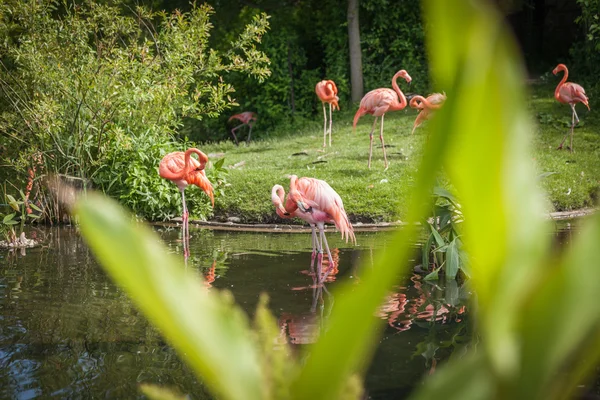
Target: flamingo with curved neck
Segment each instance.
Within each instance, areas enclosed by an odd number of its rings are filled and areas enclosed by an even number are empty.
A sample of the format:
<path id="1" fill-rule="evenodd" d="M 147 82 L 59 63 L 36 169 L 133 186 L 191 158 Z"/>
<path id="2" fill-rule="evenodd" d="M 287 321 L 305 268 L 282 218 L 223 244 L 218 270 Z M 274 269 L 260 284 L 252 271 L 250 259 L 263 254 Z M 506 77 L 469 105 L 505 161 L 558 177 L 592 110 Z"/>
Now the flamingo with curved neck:
<path id="1" fill-rule="evenodd" d="M 385 148 L 383 133 L 384 116 L 387 111 L 396 111 L 404 109 L 407 105 L 406 97 L 400 89 L 396 81 L 398 77 L 403 77 L 408 84 L 413 80 L 409 75 L 406 70 L 400 70 L 392 77 L 392 84 L 393 90 L 388 88 L 381 88 L 375 89 L 369 92 L 362 98 L 359 108 L 354 116 L 353 125 L 353 130 L 361 116 L 369 113 L 375 117 L 370 134 L 370 143 L 368 169 L 371 165 L 373 138 L 373 133 L 377 122 L 377 118 L 381 116 L 380 136 L 379 136 L 382 146 L 384 157 L 385 169 L 389 168 Z"/>
<path id="2" fill-rule="evenodd" d="M 563 78 L 556 87 L 554 95 L 555 99 L 561 103 L 565 104 L 569 104 L 572 110 L 572 121 L 570 133 L 571 134 L 570 145 L 570 151 L 573 152 L 573 141 L 574 127 L 579 121 L 575 108 L 576 103 L 582 103 L 590 110 L 588 99 L 582 86 L 576 83 L 566 82 L 568 77 L 568 68 L 563 64 L 558 64 L 553 71 L 553 75 L 557 75 L 560 71 L 564 72 Z M 562 149 L 564 143 L 569 133 L 568 131 L 557 149 Z"/>
<path id="3" fill-rule="evenodd" d="M 176 184 L 180 191 L 182 196 L 183 212 L 182 219 L 184 242 L 184 255 L 189 257 L 189 228 L 188 223 L 189 215 L 185 199 L 184 190 L 190 183 L 200 187 L 209 197 L 214 208 L 214 195 L 212 185 L 206 176 L 204 169 L 207 162 L 208 158 L 203 152 L 196 148 L 189 148 L 185 153 L 180 151 L 170 153 L 164 156 L 159 165 L 159 175 L 163 178 L 170 180 Z M 192 154 L 198 155 L 198 160 L 192 158 Z"/>
<path id="4" fill-rule="evenodd" d="M 330 80 L 323 80 L 318 82 L 315 88 L 315 91 L 317 95 L 322 102 L 323 109 L 324 115 L 324 138 L 323 147 L 326 147 L 326 141 L 327 133 L 329 133 L 329 146 L 331 146 L 332 118 L 332 108 L 339 110 L 339 103 L 338 105 L 339 98 L 337 95 L 338 91 L 337 87 L 334 81 Z M 329 104 L 329 128 L 327 131 L 327 115 L 325 106 L 325 102 Z"/>
<path id="5" fill-rule="evenodd" d="M 434 111 L 442 107 L 446 99 L 446 95 L 441 93 L 434 93 L 425 98 L 419 95 L 416 95 L 412 97 L 409 103 L 410 107 L 416 109 L 420 111 L 415 120 L 411 134 L 414 134 L 415 129 L 432 116 Z"/>

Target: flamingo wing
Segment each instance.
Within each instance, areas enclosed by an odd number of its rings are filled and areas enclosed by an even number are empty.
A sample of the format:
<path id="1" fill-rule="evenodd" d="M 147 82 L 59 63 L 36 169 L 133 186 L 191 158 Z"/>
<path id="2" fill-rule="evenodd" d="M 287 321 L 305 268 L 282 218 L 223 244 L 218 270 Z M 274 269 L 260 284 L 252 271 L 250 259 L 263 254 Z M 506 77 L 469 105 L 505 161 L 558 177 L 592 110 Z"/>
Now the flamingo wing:
<path id="1" fill-rule="evenodd" d="M 346 237 L 346 240 L 350 239 L 355 243 L 356 241 L 352 226 L 345 211 L 342 199 L 327 182 L 313 178 L 300 178 L 297 183 L 297 188 L 305 203 L 311 207 L 324 212 L 329 216 L 331 222 L 335 224 L 337 229 L 341 232 L 342 238 Z"/>
<path id="2" fill-rule="evenodd" d="M 583 103 L 589 110 L 588 98 L 586 95 L 585 90 L 582 86 L 576 83 L 567 82 L 560 86 L 558 91 L 558 95 L 557 99 L 563 103 L 573 104 L 579 102 Z"/>

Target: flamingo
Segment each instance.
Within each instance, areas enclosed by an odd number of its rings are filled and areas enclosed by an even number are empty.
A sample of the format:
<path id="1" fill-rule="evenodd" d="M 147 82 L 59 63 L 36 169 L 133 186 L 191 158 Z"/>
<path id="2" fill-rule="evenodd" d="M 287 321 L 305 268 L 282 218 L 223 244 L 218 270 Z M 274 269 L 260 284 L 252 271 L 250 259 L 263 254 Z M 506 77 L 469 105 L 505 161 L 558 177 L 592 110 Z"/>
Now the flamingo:
<path id="1" fill-rule="evenodd" d="M 283 218 L 299 217 L 311 226 L 312 234 L 313 256 L 318 252 L 321 258 L 324 242 L 329 260 L 330 267 L 334 265 L 334 261 L 325 236 L 324 229 L 324 223 L 334 223 L 344 239 L 356 244 L 356 239 L 350 222 L 344 208 L 342 199 L 328 183 L 322 180 L 304 177 L 299 179 L 294 174 L 290 178 L 290 191 L 284 205 L 285 190 L 280 184 L 272 187 L 272 201 L 276 208 L 277 214 Z M 317 239 L 315 227 L 318 227 L 320 240 Z"/>
<path id="2" fill-rule="evenodd" d="M 250 141 L 252 128 L 253 124 L 257 119 L 257 114 L 253 112 L 248 111 L 233 115 L 228 119 L 228 123 L 234 119 L 237 119 L 243 123 L 233 128 L 231 131 L 237 145 L 239 145 L 237 137 L 234 132 L 245 125 L 249 125 L 249 133 L 246 142 L 249 143 Z"/>
<path id="3" fill-rule="evenodd" d="M 568 68 L 562 63 L 557 65 L 553 71 L 553 75 L 557 75 L 559 71 L 565 71 L 562 79 L 557 86 L 555 90 L 554 97 L 561 103 L 570 104 L 572 111 L 572 116 L 570 148 L 571 153 L 573 150 L 573 136 L 575 124 L 579 123 L 579 119 L 575 110 L 576 103 L 582 103 L 590 110 L 587 97 L 584 88 L 577 83 L 567 82 L 566 81 L 568 77 Z M 565 140 L 569 133 L 567 132 L 561 143 L 557 149 L 562 149 Z"/>
<path id="4" fill-rule="evenodd" d="M 413 96 L 410 101 L 409 104 L 411 108 L 414 108 L 420 111 L 415 120 L 411 134 L 414 134 L 415 129 L 432 116 L 434 111 L 438 109 L 442 106 L 446 99 L 446 95 L 441 93 L 434 93 L 424 98 L 423 96 L 417 95 Z"/>
<path id="5" fill-rule="evenodd" d="M 398 77 L 404 78 L 409 84 L 412 79 L 409 75 L 406 70 L 400 70 L 392 77 L 392 84 L 393 90 L 388 88 L 381 88 L 375 89 L 369 92 L 362 98 L 359 108 L 354 116 L 353 127 L 354 130 L 360 117 L 366 114 L 372 114 L 375 118 L 370 134 L 370 145 L 368 167 L 370 170 L 372 153 L 373 135 L 378 116 L 381 116 L 380 140 L 382 145 L 385 163 L 385 170 L 387 170 L 388 166 L 383 135 L 384 116 L 386 112 L 391 111 L 401 110 L 405 108 L 407 104 L 407 100 L 403 93 L 399 88 L 396 82 Z"/>
<path id="6" fill-rule="evenodd" d="M 159 175 L 163 178 L 170 180 L 178 186 L 182 196 L 183 212 L 182 218 L 184 241 L 184 255 L 189 257 L 189 247 L 187 242 L 189 239 L 189 230 L 188 223 L 189 215 L 184 194 L 185 189 L 190 183 L 199 186 L 209 197 L 214 208 L 214 199 L 213 188 L 204 171 L 208 158 L 203 152 L 196 148 L 189 148 L 185 153 L 180 151 L 170 153 L 164 156 L 160 162 L 159 167 Z M 198 160 L 191 157 L 193 153 L 197 154 Z"/>
<path id="7" fill-rule="evenodd" d="M 334 110 L 337 108 L 339 111 L 339 107 L 338 103 L 339 99 L 337 95 L 338 90 L 333 80 L 323 80 L 318 82 L 315 88 L 315 91 L 317 95 L 322 102 L 323 109 L 324 115 L 324 142 L 323 147 L 326 147 L 326 140 L 327 134 L 329 131 L 329 146 L 331 146 L 332 117 L 332 105 Z M 329 128 L 327 131 L 327 115 L 326 110 L 325 103 L 329 103 Z"/>

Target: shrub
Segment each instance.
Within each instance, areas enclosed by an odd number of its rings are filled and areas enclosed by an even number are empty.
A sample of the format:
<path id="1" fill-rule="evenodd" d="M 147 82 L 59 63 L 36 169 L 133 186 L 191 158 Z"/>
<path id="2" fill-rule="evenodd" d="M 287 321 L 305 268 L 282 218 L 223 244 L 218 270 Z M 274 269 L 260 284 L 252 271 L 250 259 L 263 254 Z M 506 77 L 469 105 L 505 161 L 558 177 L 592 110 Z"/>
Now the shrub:
<path id="1" fill-rule="evenodd" d="M 31 163 L 31 155 L 40 152 L 43 156 L 42 174 L 61 174 L 92 182 L 110 194 L 121 198 L 136 211 L 151 217 L 159 217 L 174 213 L 174 202 L 167 196 L 153 197 L 157 202 L 141 208 L 152 185 L 164 186 L 158 179 L 150 178 L 160 158 L 153 158 L 172 147 L 172 137 L 185 118 L 201 119 L 208 116 L 215 117 L 235 104 L 231 98 L 233 87 L 227 80 L 227 73 L 236 72 L 263 79 L 269 75 L 267 56 L 255 47 L 268 27 L 266 14 L 255 15 L 238 37 L 231 41 L 228 48 L 220 51 L 210 48 L 208 41 L 212 27 L 210 20 L 213 10 L 210 5 L 192 6 L 190 12 L 154 12 L 140 6 L 127 15 L 122 12 L 118 1 L 112 5 L 90 1 L 60 3 L 56 0 L 34 1 L 11 0 L 0 5 L 0 52 L 3 56 L 0 71 L 0 88 L 5 106 L 0 116 L 0 134 L 6 138 L 12 151 L 4 156 L 4 162 L 23 175 Z"/>

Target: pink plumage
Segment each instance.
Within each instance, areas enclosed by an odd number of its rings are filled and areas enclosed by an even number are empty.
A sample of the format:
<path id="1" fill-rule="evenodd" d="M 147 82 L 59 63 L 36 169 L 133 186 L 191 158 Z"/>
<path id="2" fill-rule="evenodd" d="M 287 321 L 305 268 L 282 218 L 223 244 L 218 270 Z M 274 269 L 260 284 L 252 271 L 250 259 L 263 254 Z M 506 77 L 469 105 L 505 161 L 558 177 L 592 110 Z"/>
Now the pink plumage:
<path id="1" fill-rule="evenodd" d="M 276 208 L 277 214 L 283 218 L 290 218 L 297 217 L 303 219 L 311 226 L 312 234 L 313 258 L 317 252 L 321 253 L 323 249 L 316 235 L 315 227 L 319 228 L 320 241 L 324 242 L 331 266 L 335 264 L 325 236 L 324 229 L 324 223 L 333 223 L 340 232 L 343 239 L 356 244 L 356 238 L 351 224 L 345 211 L 342 199 L 328 183 L 319 179 L 303 177 L 299 178 L 294 174 L 290 178 L 290 192 L 285 200 L 285 189 L 280 185 L 273 186 L 271 196 L 272 201 Z"/>
<path id="2" fill-rule="evenodd" d="M 570 146 L 570 151 L 573 152 L 573 141 L 574 127 L 579 121 L 575 108 L 576 103 L 582 103 L 590 110 L 588 99 L 582 86 L 576 83 L 566 82 L 568 75 L 568 68 L 563 64 L 558 64 L 556 68 L 553 70 L 553 74 L 557 75 L 560 71 L 564 72 L 563 78 L 556 87 L 554 95 L 555 99 L 561 103 L 570 105 L 572 110 L 572 121 L 570 133 L 571 133 Z M 568 131 L 557 149 L 562 149 L 564 142 L 569 134 Z"/>
<path id="3" fill-rule="evenodd" d="M 381 117 L 380 134 L 380 139 L 384 155 L 385 169 L 387 169 L 388 165 L 383 136 L 383 130 L 384 116 L 386 112 L 391 111 L 401 110 L 405 108 L 407 104 L 406 98 L 398 86 L 396 81 L 398 77 L 404 78 L 409 84 L 412 79 L 405 70 L 400 70 L 392 77 L 392 84 L 393 90 L 388 88 L 381 88 L 375 89 L 367 93 L 361 100 L 359 108 L 355 114 L 353 122 L 354 130 L 360 117 L 366 114 L 370 114 L 375 117 L 370 134 L 370 148 L 369 152 L 368 169 L 371 165 L 373 134 L 378 117 Z"/>

